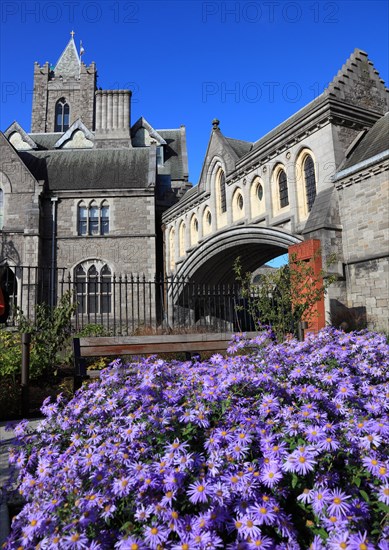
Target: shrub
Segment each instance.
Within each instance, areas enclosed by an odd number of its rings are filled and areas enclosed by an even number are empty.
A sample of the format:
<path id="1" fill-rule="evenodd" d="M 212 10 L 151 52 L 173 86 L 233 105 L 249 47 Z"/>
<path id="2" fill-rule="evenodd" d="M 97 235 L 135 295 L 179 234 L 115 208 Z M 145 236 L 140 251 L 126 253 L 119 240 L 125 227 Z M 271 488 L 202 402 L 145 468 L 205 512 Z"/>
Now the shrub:
<path id="1" fill-rule="evenodd" d="M 72 301 L 72 297 L 71 292 L 67 292 L 61 298 L 57 306 L 53 308 L 44 303 L 36 305 L 35 317 L 34 321 L 29 319 L 20 312 L 18 319 L 18 329 L 20 333 L 31 333 L 31 340 L 30 375 L 32 379 L 42 376 L 50 376 L 54 374 L 58 359 L 58 355 L 68 342 L 71 332 L 71 319 L 77 307 Z"/>
<path id="2" fill-rule="evenodd" d="M 274 343 L 266 331 L 248 343 L 237 336 L 231 344 L 230 353 L 254 346 L 248 355 L 214 356 L 207 362 L 183 363 L 149 359 L 123 366 L 118 360 L 102 373 L 100 380 L 82 388 L 68 404 L 61 396 L 54 403 L 46 402 L 42 410 L 46 417 L 35 433 L 30 433 L 26 421 L 16 428 L 18 440 L 10 460 L 18 474 L 17 487 L 27 503 L 15 519 L 5 548 L 112 549 L 253 549 L 257 548 L 286 549 L 312 548 L 387 549 L 388 525 L 385 521 L 389 503 L 388 416 L 389 347 L 382 336 L 366 332 L 345 334 L 330 328 L 302 342 Z"/>
<path id="3" fill-rule="evenodd" d="M 16 377 L 20 375 L 21 367 L 21 359 L 22 355 L 21 346 L 21 335 L 3 328 L 0 331 L 0 377 L 9 376 L 15 380 Z"/>
<path id="4" fill-rule="evenodd" d="M 276 270 L 261 274 L 259 284 L 252 284 L 252 273 L 243 273 L 239 256 L 234 263 L 234 272 L 236 280 L 241 288 L 241 295 L 245 305 L 237 305 L 238 311 L 244 309 L 251 317 L 257 330 L 259 326 L 271 326 L 277 338 L 281 341 L 289 334 L 298 335 L 298 324 L 302 321 L 309 322 L 313 320 L 314 314 L 313 306 L 322 299 L 328 288 L 335 280 L 334 276 L 324 277 L 324 271 L 316 274 L 311 263 L 297 259 L 292 255 L 289 263 Z"/>

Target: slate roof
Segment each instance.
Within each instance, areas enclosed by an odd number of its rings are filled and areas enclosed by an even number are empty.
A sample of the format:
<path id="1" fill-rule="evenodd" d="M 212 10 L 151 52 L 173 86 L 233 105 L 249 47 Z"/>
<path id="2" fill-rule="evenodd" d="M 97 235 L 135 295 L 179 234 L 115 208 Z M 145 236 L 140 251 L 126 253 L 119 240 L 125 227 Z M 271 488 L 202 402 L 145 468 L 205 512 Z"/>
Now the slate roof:
<path id="1" fill-rule="evenodd" d="M 59 132 L 55 133 L 32 133 L 28 134 L 31 139 L 36 143 L 39 148 L 45 150 L 50 149 L 54 149 L 54 146 L 63 134 L 63 132 Z"/>
<path id="2" fill-rule="evenodd" d="M 101 149 L 79 150 L 40 151 L 20 152 L 20 157 L 36 179 L 45 181 L 49 190 L 113 189 L 144 188 L 148 187 L 149 157 L 149 149 L 144 148 L 134 149 Z"/>
<path id="3" fill-rule="evenodd" d="M 385 151 L 389 150 L 389 112 L 378 120 L 362 139 L 350 155 L 346 162 L 342 166 L 342 171 L 355 165 L 371 158 Z"/>
<path id="4" fill-rule="evenodd" d="M 183 177 L 188 175 L 184 173 L 182 136 L 180 129 L 167 129 L 159 130 L 158 128 L 157 133 L 165 140 L 167 144 L 164 148 L 165 150 L 165 166 L 170 172 L 172 180 L 180 180 L 185 178 Z"/>
<path id="5" fill-rule="evenodd" d="M 242 157 L 252 149 L 253 145 L 251 142 L 244 141 L 231 138 L 226 138 L 226 139 L 238 157 L 238 159 Z"/>

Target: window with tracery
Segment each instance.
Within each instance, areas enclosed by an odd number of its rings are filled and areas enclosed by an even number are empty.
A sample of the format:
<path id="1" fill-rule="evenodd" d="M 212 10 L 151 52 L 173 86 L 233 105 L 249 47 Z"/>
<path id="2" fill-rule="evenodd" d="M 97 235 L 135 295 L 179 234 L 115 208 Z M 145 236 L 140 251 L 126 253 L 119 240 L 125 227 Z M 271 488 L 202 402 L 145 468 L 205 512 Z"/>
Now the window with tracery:
<path id="1" fill-rule="evenodd" d="M 304 161 L 303 165 L 305 185 L 308 212 L 310 212 L 312 208 L 316 195 L 316 180 L 314 164 L 312 157 L 309 155 L 307 155 Z"/>
<path id="2" fill-rule="evenodd" d="M 64 132 L 69 129 L 70 114 L 70 110 L 69 105 L 63 97 L 57 101 L 55 108 L 55 125 L 54 132 Z"/>
<path id="3" fill-rule="evenodd" d="M 112 274 L 108 265 L 99 261 L 94 262 L 85 262 L 77 266 L 75 271 L 76 294 L 78 306 L 78 313 L 95 315 L 100 314 L 107 314 L 111 312 L 112 290 Z"/>
<path id="4" fill-rule="evenodd" d="M 277 179 L 278 183 L 279 196 L 280 206 L 282 208 L 288 206 L 289 204 L 288 190 L 287 177 L 286 173 L 282 168 L 278 173 Z"/>
<path id="5" fill-rule="evenodd" d="M 88 206 L 81 202 L 78 206 L 78 235 L 82 236 L 91 235 L 107 235 L 109 232 L 110 220 L 109 209 L 109 205 L 105 202 L 98 205 L 96 201 L 92 201 Z"/>

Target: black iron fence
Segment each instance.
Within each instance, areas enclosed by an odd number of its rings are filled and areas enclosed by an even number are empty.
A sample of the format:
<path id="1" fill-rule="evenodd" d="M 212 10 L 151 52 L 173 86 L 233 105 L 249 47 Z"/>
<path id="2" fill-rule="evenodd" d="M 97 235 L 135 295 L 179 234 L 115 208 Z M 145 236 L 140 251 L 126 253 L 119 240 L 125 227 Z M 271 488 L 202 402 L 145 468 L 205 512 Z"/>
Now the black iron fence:
<path id="1" fill-rule="evenodd" d="M 254 330 L 253 322 L 242 299 L 239 285 L 213 285 L 199 284 L 192 281 L 175 277 L 155 277 L 151 280 L 142 275 L 116 275 L 109 272 L 70 273 L 64 269 L 41 268 L 26 266 L 4 267 L 0 268 L 0 284 L 7 303 L 7 314 L 6 325 L 11 326 L 17 324 L 18 315 L 21 311 L 27 318 L 34 319 L 37 305 L 43 303 L 54 306 L 67 292 L 77 307 L 73 322 L 74 332 L 79 332 L 91 325 L 100 325 L 108 335 L 128 335 L 143 331 L 168 330 L 241 331 Z"/>

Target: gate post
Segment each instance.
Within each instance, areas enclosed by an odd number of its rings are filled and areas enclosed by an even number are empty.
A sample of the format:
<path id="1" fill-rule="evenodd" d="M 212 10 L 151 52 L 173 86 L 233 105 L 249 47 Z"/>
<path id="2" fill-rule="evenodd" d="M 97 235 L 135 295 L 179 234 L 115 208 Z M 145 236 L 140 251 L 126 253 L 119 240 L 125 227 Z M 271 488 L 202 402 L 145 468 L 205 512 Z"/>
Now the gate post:
<path id="1" fill-rule="evenodd" d="M 299 262 L 303 261 L 309 263 L 313 271 L 313 276 L 315 279 L 317 288 L 323 285 L 322 272 L 322 256 L 320 251 L 321 245 L 321 241 L 317 239 L 311 239 L 288 247 L 288 252 L 290 265 L 292 266 L 294 261 Z M 320 300 L 315 303 L 310 309 L 310 317 L 307 331 L 315 333 L 325 327 L 325 315 L 324 294 Z M 293 298 L 298 302 L 299 297 L 297 296 Z M 305 321 L 304 316 L 301 321 Z"/>

